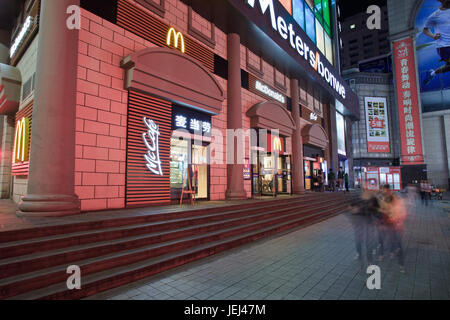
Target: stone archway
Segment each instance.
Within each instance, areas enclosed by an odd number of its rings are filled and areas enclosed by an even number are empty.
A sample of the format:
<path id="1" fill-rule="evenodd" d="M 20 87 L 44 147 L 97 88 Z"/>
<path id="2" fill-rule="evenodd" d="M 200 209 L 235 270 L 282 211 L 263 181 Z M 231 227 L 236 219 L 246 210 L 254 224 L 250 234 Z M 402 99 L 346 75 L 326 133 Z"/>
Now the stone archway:
<path id="1" fill-rule="evenodd" d="M 186 104 L 196 108 L 200 108 L 212 114 L 220 114 L 222 108 L 222 104 L 225 98 L 224 91 L 212 73 L 204 67 L 201 63 L 190 57 L 178 51 L 168 48 L 150 48 L 134 53 L 127 57 L 122 61 L 121 65 L 126 71 L 126 75 L 125 88 L 135 90 L 183 104 Z"/>
<path id="2" fill-rule="evenodd" d="M 277 102 L 271 101 L 266 101 L 257 104 L 252 107 L 248 110 L 247 115 L 251 120 L 251 127 L 255 128 L 274 129 L 278 129 L 281 135 L 288 136 L 288 137 L 292 136 L 293 132 L 296 127 L 294 120 L 291 115 L 289 111 L 284 106 Z"/>
<path id="3" fill-rule="evenodd" d="M 328 145 L 329 141 L 327 134 L 323 127 L 317 124 L 309 124 L 311 125 L 306 125 L 302 130 L 303 143 L 313 145 L 318 147 L 325 150 Z"/>

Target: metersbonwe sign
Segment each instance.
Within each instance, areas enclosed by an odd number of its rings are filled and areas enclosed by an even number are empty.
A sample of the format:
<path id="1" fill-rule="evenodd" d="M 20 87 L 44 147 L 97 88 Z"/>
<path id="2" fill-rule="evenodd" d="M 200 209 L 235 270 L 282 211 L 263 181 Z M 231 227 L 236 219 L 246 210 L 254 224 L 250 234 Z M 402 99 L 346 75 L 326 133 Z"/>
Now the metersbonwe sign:
<path id="1" fill-rule="evenodd" d="M 297 54 L 299 55 L 309 62 L 310 65 L 328 84 L 334 90 L 344 99 L 346 98 L 346 87 L 340 82 L 335 74 L 335 71 L 328 67 L 324 62 L 326 59 L 315 46 L 309 45 L 304 40 L 300 34 L 298 25 L 294 23 L 288 23 L 284 17 L 275 9 L 274 0 L 245 0 L 245 3 L 254 10 L 259 10 L 260 14 L 269 16 L 272 29 L 278 33 L 280 37 L 289 43 L 292 49 L 296 50 Z M 256 5 L 257 2 L 260 5 Z"/>

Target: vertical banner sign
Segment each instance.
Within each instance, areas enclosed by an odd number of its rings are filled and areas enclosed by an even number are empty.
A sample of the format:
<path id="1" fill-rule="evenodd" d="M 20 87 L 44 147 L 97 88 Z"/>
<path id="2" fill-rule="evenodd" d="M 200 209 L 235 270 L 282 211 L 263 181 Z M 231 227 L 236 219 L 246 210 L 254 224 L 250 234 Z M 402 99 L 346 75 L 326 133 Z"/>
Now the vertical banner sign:
<path id="1" fill-rule="evenodd" d="M 390 151 L 389 129 L 388 122 L 388 117 L 387 102 L 386 98 L 369 97 L 365 97 L 365 104 L 366 126 L 367 130 L 368 152 L 371 153 L 389 153 Z"/>
<path id="2" fill-rule="evenodd" d="M 416 72 L 414 56 L 414 48 L 412 38 L 402 40 L 393 43 L 395 66 L 396 82 L 399 116 L 402 153 L 402 164 L 406 165 L 423 164 L 423 156 L 421 138 L 421 133 L 419 107 L 418 100 Z"/>

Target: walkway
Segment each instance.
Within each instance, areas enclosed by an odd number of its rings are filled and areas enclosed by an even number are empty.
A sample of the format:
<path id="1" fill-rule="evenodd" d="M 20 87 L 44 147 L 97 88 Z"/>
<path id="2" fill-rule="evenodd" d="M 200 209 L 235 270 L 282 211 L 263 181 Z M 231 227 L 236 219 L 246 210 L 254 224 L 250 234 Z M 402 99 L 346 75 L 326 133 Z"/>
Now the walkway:
<path id="1" fill-rule="evenodd" d="M 173 270 L 142 281 L 95 296 L 90 299 L 104 299 L 165 300 L 169 299 L 212 300 L 235 300 L 286 299 L 290 300 L 349 299 L 450 299 L 450 228 L 449 211 L 436 203 L 429 207 L 412 206 L 406 224 L 406 233 L 404 239 L 406 250 L 406 274 L 400 273 L 397 261 L 388 259 L 382 262 L 377 262 L 381 269 L 381 290 L 369 290 L 366 286 L 366 266 L 361 266 L 359 261 L 355 260 L 354 240 L 352 227 L 346 215 L 342 215 L 313 226 L 223 253 Z"/>

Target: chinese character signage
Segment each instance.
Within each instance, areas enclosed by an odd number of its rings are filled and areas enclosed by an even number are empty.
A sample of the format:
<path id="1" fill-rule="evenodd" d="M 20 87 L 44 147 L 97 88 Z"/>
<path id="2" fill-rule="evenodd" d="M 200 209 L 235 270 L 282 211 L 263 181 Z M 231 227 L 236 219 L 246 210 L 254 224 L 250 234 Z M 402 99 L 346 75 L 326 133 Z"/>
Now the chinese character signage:
<path id="1" fill-rule="evenodd" d="M 173 130 L 185 130 L 191 133 L 199 135 L 207 136 L 211 136 L 212 128 L 211 117 L 209 115 L 185 108 L 174 106 L 172 112 L 172 126 Z"/>
<path id="2" fill-rule="evenodd" d="M 401 140 L 402 156 L 402 164 L 406 165 L 411 164 L 423 164 L 423 156 L 421 138 L 420 115 L 419 110 L 414 53 L 413 40 L 410 38 L 399 41 L 393 43 L 395 67 L 398 108 L 399 110 L 399 120 Z"/>
<path id="3" fill-rule="evenodd" d="M 365 100 L 366 124 L 367 131 L 368 151 L 370 153 L 390 153 L 390 148 L 389 128 L 388 117 L 387 102 L 386 98 L 366 97 Z"/>

